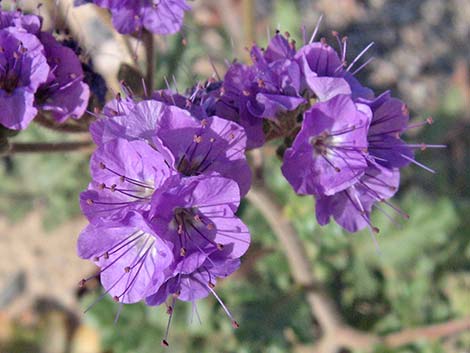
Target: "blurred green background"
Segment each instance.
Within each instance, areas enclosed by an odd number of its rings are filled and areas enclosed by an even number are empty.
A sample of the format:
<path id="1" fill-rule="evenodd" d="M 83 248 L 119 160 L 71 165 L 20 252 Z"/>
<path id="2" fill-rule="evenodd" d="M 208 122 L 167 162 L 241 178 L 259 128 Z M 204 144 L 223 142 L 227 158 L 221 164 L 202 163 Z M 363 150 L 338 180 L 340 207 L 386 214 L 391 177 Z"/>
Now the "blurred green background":
<path id="1" fill-rule="evenodd" d="M 246 1 L 254 7 L 247 13 L 244 1 L 212 1 L 196 0 L 187 18 L 184 33 L 158 40 L 156 81 L 159 88 L 165 87 L 164 77 L 173 78 L 180 90 L 213 75 L 211 60 L 221 75 L 225 69 L 225 60 L 246 59 L 244 47 L 256 38 L 263 46 L 267 41 L 267 31 L 286 30 L 301 44 L 300 26 L 305 25 L 310 34 L 321 12 L 326 17 L 319 33 L 332 42 L 331 29 L 349 36 L 349 57 L 355 57 L 371 40 L 377 44 L 369 53 L 377 57 L 358 77 L 378 92 L 390 88 L 394 95 L 408 102 L 413 120 L 421 120 L 431 115 L 436 123 L 406 136 L 410 141 L 446 144 L 448 149 L 418 152 L 418 160 L 436 170 L 435 176 L 413 165 L 403 171 L 400 191 L 394 200 L 411 218 L 394 224 L 377 210 L 374 221 L 382 231 L 378 237 L 381 253 L 377 253 L 368 233 L 347 234 L 334 224 L 322 228 L 315 223 L 313 199 L 295 195 L 281 174 L 274 144 L 264 148 L 266 181 L 283 206 L 283 214 L 292 222 L 304 242 L 312 267 L 350 326 L 373 333 L 384 334 L 470 316 L 470 82 L 469 69 L 470 3 L 466 1 L 321 0 L 273 1 Z M 85 290 L 78 290 L 77 282 L 94 272 L 93 267 L 74 257 L 74 245 L 81 227 L 85 225 L 78 207 L 78 194 L 88 183 L 88 155 L 84 153 L 38 155 L 14 155 L 1 158 L 0 182 L 0 353 L 119 353 L 194 352 L 203 353 L 308 352 L 321 335 L 318 326 L 312 318 L 302 290 L 294 284 L 283 250 L 263 217 L 247 201 L 242 204 L 239 215 L 251 228 L 252 245 L 239 272 L 219 285 L 218 292 L 242 326 L 235 331 L 213 297 L 196 303 L 201 323 L 190 304 L 177 302 L 168 349 L 158 347 L 167 322 L 166 308 L 149 308 L 139 304 L 124 307 L 117 324 L 112 323 L 119 306 L 106 297 L 85 315 L 82 310 L 102 293 L 97 282 Z M 80 34 L 83 38 L 98 30 L 102 46 L 93 43 L 89 51 L 112 89 L 118 74 L 124 79 L 133 77 L 110 51 L 121 44 L 94 12 L 96 8 L 72 9 L 65 0 L 63 6 L 72 22 L 84 17 Z M 470 353 L 470 335 L 468 331 L 436 341 L 419 341 L 394 350 L 375 346 L 375 353 Z M 75 139 L 33 125 L 13 141 L 59 141 Z M 108 72 L 101 62 L 118 61 Z M 135 90 L 141 84 L 135 79 Z"/>

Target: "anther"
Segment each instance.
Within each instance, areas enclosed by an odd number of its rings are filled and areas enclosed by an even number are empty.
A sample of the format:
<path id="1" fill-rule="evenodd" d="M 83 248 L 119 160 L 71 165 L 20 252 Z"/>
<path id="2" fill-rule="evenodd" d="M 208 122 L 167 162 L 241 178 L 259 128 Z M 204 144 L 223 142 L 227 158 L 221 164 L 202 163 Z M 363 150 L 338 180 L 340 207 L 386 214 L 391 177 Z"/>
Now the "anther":
<path id="1" fill-rule="evenodd" d="M 80 279 L 79 286 L 81 288 L 83 288 L 84 287 L 86 283 L 86 279 L 82 279 L 81 281 Z"/>
<path id="2" fill-rule="evenodd" d="M 200 216 L 196 214 L 197 215 L 194 215 L 193 219 L 197 222 L 201 222 L 201 220 Z"/>
<path id="3" fill-rule="evenodd" d="M 114 296 L 113 299 L 115 302 L 119 302 L 119 297 L 118 296 Z"/>
<path id="4" fill-rule="evenodd" d="M 219 243 L 217 243 L 217 245 L 216 245 L 218 250 L 221 251 L 224 249 L 224 245 Z"/>
<path id="5" fill-rule="evenodd" d="M 113 184 L 113 186 L 112 184 L 110 188 L 111 192 L 115 192 L 116 190 L 117 185 L 115 184 Z"/>
<path id="6" fill-rule="evenodd" d="M 94 202 L 92 199 L 88 199 L 87 198 L 86 203 L 91 206 L 92 204 L 93 206 Z"/>
<path id="7" fill-rule="evenodd" d="M 202 136 L 198 135 L 194 135 L 193 140 L 193 142 L 197 143 L 201 143 L 202 141 Z"/>
<path id="8" fill-rule="evenodd" d="M 379 228 L 374 226 L 373 228 L 372 226 L 372 230 L 375 234 L 379 234 L 380 230 Z"/>
<path id="9" fill-rule="evenodd" d="M 185 255 L 186 257 L 187 251 L 183 246 L 180 250 L 180 256 L 184 257 Z"/>
<path id="10" fill-rule="evenodd" d="M 215 288 L 215 284 L 209 281 L 208 284 L 208 286 L 212 289 L 213 289 Z"/>
<path id="11" fill-rule="evenodd" d="M 129 266 L 126 266 L 124 269 L 125 272 L 128 273 L 132 270 L 131 269 Z"/>
<path id="12" fill-rule="evenodd" d="M 170 304 L 167 308 L 166 312 L 169 316 L 170 315 L 173 313 L 173 308 Z"/>
<path id="13" fill-rule="evenodd" d="M 104 163 L 100 162 L 99 165 L 100 169 L 106 169 L 106 165 Z"/>
<path id="14" fill-rule="evenodd" d="M 100 191 L 101 190 L 104 190 L 106 187 L 107 186 L 103 183 L 102 182 L 99 186 Z"/>
<path id="15" fill-rule="evenodd" d="M 426 120 L 426 122 L 430 125 L 434 123 L 433 118 L 432 117 L 428 117 Z"/>
<path id="16" fill-rule="evenodd" d="M 243 90 L 242 92 L 244 96 L 250 96 L 250 92 L 247 90 Z"/>
<path id="17" fill-rule="evenodd" d="M 122 184 L 125 180 L 125 176 L 120 176 L 119 181 L 120 179 L 120 181 Z"/>
<path id="18" fill-rule="evenodd" d="M 210 224 L 206 224 L 208 225 L 206 226 L 208 230 L 213 230 L 214 229 L 214 225 L 212 223 L 208 223 Z"/>
<path id="19" fill-rule="evenodd" d="M 285 33 L 285 37 L 289 38 L 290 36 L 290 34 L 287 30 Z"/>
<path id="20" fill-rule="evenodd" d="M 238 322 L 234 320 L 232 322 L 232 326 L 234 329 L 238 329 L 240 326 Z"/>
<path id="21" fill-rule="evenodd" d="M 105 252 L 103 256 L 105 260 L 106 258 L 106 260 L 109 259 L 109 253 L 107 252 Z"/>
<path id="22" fill-rule="evenodd" d="M 169 344 L 166 340 L 162 340 L 161 343 L 162 346 L 164 347 L 168 347 L 169 345 Z"/>

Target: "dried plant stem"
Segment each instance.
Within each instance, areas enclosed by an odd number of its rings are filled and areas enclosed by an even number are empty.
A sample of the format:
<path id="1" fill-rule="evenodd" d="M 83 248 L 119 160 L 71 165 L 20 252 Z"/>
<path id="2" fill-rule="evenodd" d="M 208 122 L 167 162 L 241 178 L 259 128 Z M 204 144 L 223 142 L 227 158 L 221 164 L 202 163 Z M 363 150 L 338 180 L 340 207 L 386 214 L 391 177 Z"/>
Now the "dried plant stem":
<path id="1" fill-rule="evenodd" d="M 146 54 L 146 74 L 145 79 L 146 87 L 148 92 L 153 92 L 155 69 L 156 64 L 155 51 L 155 47 L 154 38 L 153 34 L 146 30 L 143 30 L 142 39 Z"/>
<path id="2" fill-rule="evenodd" d="M 433 340 L 454 335 L 470 329 L 470 317 L 435 325 L 412 329 L 406 329 L 399 332 L 384 336 L 380 336 L 359 331 L 346 324 L 341 313 L 336 305 L 328 296 L 322 284 L 315 277 L 309 260 L 302 242 L 293 226 L 285 217 L 281 206 L 273 193 L 259 179 L 252 187 L 247 196 L 248 200 L 262 213 L 274 233 L 279 240 L 285 252 L 293 278 L 296 284 L 304 288 L 312 315 L 317 321 L 322 331 L 322 338 L 309 351 L 317 353 L 337 353 L 343 348 L 368 352 L 372 351 L 375 345 L 381 344 L 390 348 L 397 348 L 414 342 L 420 339 Z"/>
<path id="3" fill-rule="evenodd" d="M 77 141 L 75 142 L 68 142 L 46 143 L 11 143 L 9 150 L 6 154 L 31 153 L 59 153 L 75 151 L 82 151 L 87 150 L 91 151 L 93 148 L 93 143 L 90 141 Z"/>
<path id="4" fill-rule="evenodd" d="M 72 124 L 68 122 L 64 123 L 58 123 L 49 119 L 42 115 L 38 114 L 33 121 L 39 125 L 52 130 L 61 132 L 72 133 L 89 133 L 88 127 L 76 124 Z"/>

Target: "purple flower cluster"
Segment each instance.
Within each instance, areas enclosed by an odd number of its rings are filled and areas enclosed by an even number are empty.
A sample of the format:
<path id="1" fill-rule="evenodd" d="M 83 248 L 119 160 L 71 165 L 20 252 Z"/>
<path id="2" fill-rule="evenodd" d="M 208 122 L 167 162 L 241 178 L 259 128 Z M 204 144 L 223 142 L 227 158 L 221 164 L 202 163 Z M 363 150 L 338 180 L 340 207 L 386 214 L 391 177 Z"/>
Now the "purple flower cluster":
<path id="1" fill-rule="evenodd" d="M 0 11 L 0 108 L 2 112 L 0 119 L 0 124 L 9 129 L 16 130 L 24 130 L 40 111 L 47 112 L 57 121 L 61 122 L 69 118 L 77 119 L 84 113 L 87 106 L 89 95 L 89 88 L 83 81 L 83 73 L 79 59 L 72 50 L 62 45 L 50 34 L 41 30 L 42 22 L 40 17 L 33 15 L 26 15 L 19 11 Z"/>
<path id="2" fill-rule="evenodd" d="M 75 6 L 78 6 L 89 3 L 93 3 L 103 8 L 109 9 L 112 15 L 113 24 L 117 31 L 123 34 L 129 34 L 138 33 L 145 29 L 152 33 L 166 35 L 175 33 L 179 31 L 183 25 L 184 13 L 190 9 L 185 0 L 75 0 Z"/>
<path id="3" fill-rule="evenodd" d="M 248 229 L 236 215 L 240 200 L 247 192 L 251 183 L 251 172 L 245 158 L 246 136 L 244 129 L 235 123 L 215 116 L 197 118 L 187 110 L 155 99 L 136 101 L 130 96 L 124 98 L 118 97 L 107 104 L 100 117 L 91 127 L 92 136 L 98 147 L 91 158 L 90 167 L 92 181 L 80 197 L 82 210 L 91 223 L 79 236 L 78 253 L 83 258 L 93 260 L 101 269 L 100 274 L 103 287 L 118 303 L 132 303 L 143 300 L 149 305 L 159 305 L 171 298 L 168 311 L 172 315 L 176 299 L 193 302 L 212 293 L 219 300 L 235 326 L 238 325 L 214 291 L 217 279 L 227 277 L 239 267 L 241 257 L 249 247 L 250 237 Z M 166 336 L 161 343 L 168 345 Z"/>
<path id="4" fill-rule="evenodd" d="M 144 300 L 149 305 L 159 305 L 166 302 L 171 319 L 177 299 L 193 302 L 212 293 L 237 328 L 237 323 L 214 290 L 217 279 L 226 277 L 236 270 L 250 243 L 250 232 L 236 214 L 241 198 L 248 193 L 251 183 L 251 172 L 245 156 L 246 150 L 262 146 L 268 139 L 283 138 L 283 157 L 282 172 L 297 194 L 314 196 L 316 201 L 316 218 L 322 226 L 332 218 L 347 231 L 354 232 L 368 227 L 373 232 L 379 232 L 370 219 L 372 208 L 384 203 L 406 218 L 405 213 L 387 201 L 398 191 L 401 168 L 415 162 L 413 149 L 439 146 L 406 144 L 400 135 L 407 130 L 430 122 L 408 125 L 409 115 L 405 104 L 386 92 L 377 96 L 354 77 L 370 60 L 353 69 L 370 45 L 348 65 L 346 58 L 347 40 L 337 37 L 339 53 L 323 40 L 315 43 L 314 36 L 299 49 L 289 35 L 277 32 L 265 50 L 254 45 L 250 52 L 253 64 L 232 63 L 222 80 L 199 83 L 183 94 L 167 89 L 153 92 L 144 99 L 137 99 L 127 87 L 104 107 L 89 130 L 97 146 L 90 163 L 92 181 L 80 197 L 81 208 L 91 224 L 80 234 L 77 253 L 83 258 L 93 260 L 101 269 L 99 273 L 105 291 L 121 304 Z M 114 16 L 131 3 L 126 1 L 93 1 L 99 5 L 111 8 Z M 151 11 L 157 11 L 166 3 L 162 0 Z M 162 344 L 167 345 L 168 328 Z M 134 19 L 142 22 L 142 16 L 138 15 Z"/>
<path id="5" fill-rule="evenodd" d="M 340 39 L 337 33 L 332 33 L 337 40 L 339 51 L 334 50 L 324 39 L 314 42 L 316 30 L 311 40 L 297 50 L 295 41 L 290 39 L 290 35 L 276 32 L 265 50 L 254 45 L 251 51 L 252 65 L 234 63 L 228 69 L 212 108 L 220 116 L 237 122 L 246 129 L 249 148 L 263 146 L 267 137 L 283 137 L 285 142 L 283 157 L 282 173 L 299 195 L 313 195 L 316 200 L 316 217 L 321 225 L 327 224 L 331 217 L 346 230 L 354 232 L 367 227 L 375 233 L 379 229 L 371 224 L 370 215 L 372 208 L 383 202 L 405 217 L 404 213 L 387 201 L 399 189 L 399 169 L 411 163 L 420 164 L 414 160 L 413 148 L 442 147 L 425 145 L 410 145 L 401 140 L 400 135 L 409 128 L 408 123 L 409 117 L 405 104 L 397 99 L 391 97 L 389 91 L 377 97 L 371 90 L 361 85 L 354 75 L 369 63 L 371 58 L 355 69 L 356 64 L 372 44 L 365 48 L 349 65 L 346 60 L 347 38 Z"/>

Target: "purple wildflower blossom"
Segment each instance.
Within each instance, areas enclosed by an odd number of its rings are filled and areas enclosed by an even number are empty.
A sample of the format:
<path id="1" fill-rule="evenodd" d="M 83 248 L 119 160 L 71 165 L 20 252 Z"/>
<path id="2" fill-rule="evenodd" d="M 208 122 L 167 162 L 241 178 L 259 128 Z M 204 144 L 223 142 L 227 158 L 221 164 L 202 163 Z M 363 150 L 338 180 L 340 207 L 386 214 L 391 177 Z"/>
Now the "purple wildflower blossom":
<path id="1" fill-rule="evenodd" d="M 251 183 L 251 171 L 245 159 L 246 138 L 245 131 L 238 124 L 213 116 L 200 120 L 192 116 L 188 111 L 153 100 L 139 102 L 126 112 L 125 107 L 121 110 L 124 114 L 106 118 L 94 123 L 91 129 L 95 142 L 100 145 L 113 138 L 120 137 L 130 140 L 143 139 L 157 148 L 164 157 L 166 163 L 176 171 L 185 176 L 193 176 L 205 173 L 217 172 L 221 175 L 235 180 L 238 184 L 243 195 L 247 193 Z"/>
<path id="2" fill-rule="evenodd" d="M 89 86 L 83 82 L 83 70 L 80 62 L 73 50 L 62 45 L 49 33 L 43 32 L 38 36 L 44 47 L 48 63 L 51 69 L 47 81 L 40 86 L 36 94 L 35 104 L 38 108 L 51 113 L 55 120 L 62 122 L 70 117 L 76 119 L 81 117 L 86 110 L 90 94 Z"/>
<path id="3" fill-rule="evenodd" d="M 113 24 L 117 31 L 123 34 L 130 34 L 139 32 L 144 28 L 152 33 L 166 35 L 178 32 L 182 27 L 185 11 L 190 9 L 185 0 L 93 0 L 89 1 L 85 0 L 75 0 L 75 6 L 77 6 L 92 2 L 101 7 L 111 10 Z"/>
<path id="4" fill-rule="evenodd" d="M 117 220 L 123 218 L 129 211 L 133 210 L 142 212 L 150 209 L 151 198 L 156 189 L 162 186 L 173 173 L 163 158 L 162 155 L 144 141 L 128 141 L 124 139 L 114 139 L 99 147 L 94 153 L 90 162 L 90 170 L 92 181 L 87 190 L 80 195 L 80 202 L 83 213 L 87 216 L 91 223 L 95 223 L 105 219 Z"/>
<path id="5" fill-rule="evenodd" d="M 181 300 L 193 302 L 212 293 L 218 298 L 213 289 L 217 278 L 227 277 L 239 267 L 239 258 L 247 251 L 250 241 L 250 235 L 246 225 L 234 214 L 239 206 L 240 194 L 238 186 L 234 181 L 213 174 L 205 176 L 185 178 L 174 180 L 174 186 L 162 189 L 153 196 L 152 207 L 149 216 L 156 232 L 168 243 L 173 243 L 173 262 L 166 272 L 167 280 L 154 295 L 147 297 L 146 302 L 150 305 L 158 305 L 164 302 L 170 294 L 174 296 L 172 308 L 176 297 Z M 235 325 L 236 323 L 222 302 L 220 303 Z"/>
<path id="6" fill-rule="evenodd" d="M 39 86 L 46 81 L 49 73 L 49 69 L 42 44 L 35 36 L 15 27 L 8 27 L 0 31 L 0 109 L 2 112 L 0 119 L 0 123 L 9 129 L 18 130 L 25 129 L 37 114 L 37 110 L 34 106 L 34 96 Z"/>
<path id="7" fill-rule="evenodd" d="M 295 139 L 291 148 L 287 149 L 284 155 L 284 162 L 282 166 L 282 172 L 298 194 L 326 195 L 332 195 L 349 187 L 357 182 L 358 178 L 362 176 L 367 166 L 367 131 L 371 117 L 370 109 L 365 104 L 355 104 L 348 95 L 339 95 L 326 102 L 315 104 L 309 111 L 305 112 L 302 127 Z"/>
<path id="8" fill-rule="evenodd" d="M 29 33 L 37 35 L 41 29 L 42 23 L 42 19 L 38 16 L 32 14 L 26 15 L 20 10 L 14 11 L 6 11 L 0 10 L 0 29 L 2 29 L 10 27 L 14 27 L 18 29 L 21 29 Z"/>
<path id="9" fill-rule="evenodd" d="M 379 202 L 385 202 L 390 205 L 386 200 L 392 197 L 398 189 L 400 176 L 398 168 L 388 169 L 378 164 L 370 163 L 363 176 L 357 182 L 346 189 L 331 196 L 321 196 L 316 199 L 316 216 L 319 224 L 324 225 L 328 223 L 331 216 L 341 226 L 349 232 L 355 232 L 368 227 L 374 232 L 378 233 L 379 229 L 371 224 L 370 217 L 372 207 Z"/>
<path id="10" fill-rule="evenodd" d="M 93 260 L 101 269 L 99 273 L 102 285 L 115 301 L 123 303 L 135 303 L 156 292 L 165 280 L 164 270 L 172 263 L 173 259 L 171 249 L 152 229 L 140 214 L 131 212 L 118 222 L 110 222 L 103 224 L 89 224 L 80 235 L 77 246 L 79 256 L 85 259 Z M 88 279 L 83 279 L 80 285 L 84 285 Z"/>

